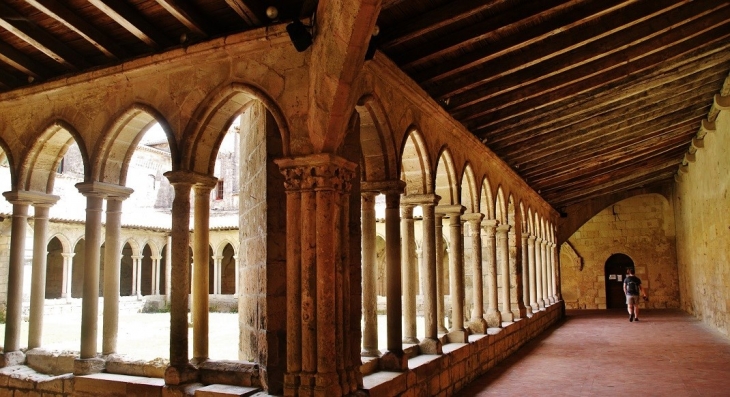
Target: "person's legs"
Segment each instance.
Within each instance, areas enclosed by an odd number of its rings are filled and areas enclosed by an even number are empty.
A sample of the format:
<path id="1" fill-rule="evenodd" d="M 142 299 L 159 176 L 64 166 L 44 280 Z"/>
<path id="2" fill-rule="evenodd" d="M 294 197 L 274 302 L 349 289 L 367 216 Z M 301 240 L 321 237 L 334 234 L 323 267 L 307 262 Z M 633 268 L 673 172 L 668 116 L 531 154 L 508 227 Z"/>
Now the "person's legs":
<path id="1" fill-rule="evenodd" d="M 638 301 L 634 306 L 634 320 L 637 321 L 639 320 L 639 306 Z"/>

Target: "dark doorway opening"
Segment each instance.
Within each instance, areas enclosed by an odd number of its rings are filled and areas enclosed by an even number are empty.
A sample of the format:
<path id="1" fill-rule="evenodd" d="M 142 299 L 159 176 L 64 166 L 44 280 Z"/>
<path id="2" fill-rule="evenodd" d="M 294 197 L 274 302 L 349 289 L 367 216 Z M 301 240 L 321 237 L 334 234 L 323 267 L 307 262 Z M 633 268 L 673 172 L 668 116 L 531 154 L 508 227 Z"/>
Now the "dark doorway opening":
<path id="1" fill-rule="evenodd" d="M 610 309 L 627 308 L 626 299 L 623 290 L 623 281 L 629 268 L 634 269 L 634 262 L 629 256 L 620 253 L 611 255 L 607 260 L 605 264 L 606 308 Z"/>

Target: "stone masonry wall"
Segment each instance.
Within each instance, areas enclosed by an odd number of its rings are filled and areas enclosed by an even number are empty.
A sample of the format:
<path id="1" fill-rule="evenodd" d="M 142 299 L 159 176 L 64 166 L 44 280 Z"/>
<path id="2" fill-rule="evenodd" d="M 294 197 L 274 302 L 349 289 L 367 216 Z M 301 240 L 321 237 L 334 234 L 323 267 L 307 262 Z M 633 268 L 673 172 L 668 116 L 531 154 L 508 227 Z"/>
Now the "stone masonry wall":
<path id="1" fill-rule="evenodd" d="M 676 186 L 675 211 L 677 222 L 677 252 L 681 293 L 681 308 L 694 315 L 702 321 L 726 335 L 730 335 L 730 248 L 730 111 L 721 111 L 715 121 L 716 130 L 705 135 L 701 142 L 703 147 L 696 152 L 695 161 L 689 164 L 688 173 L 683 174 Z"/>
<path id="2" fill-rule="evenodd" d="M 662 196 L 657 194 L 648 194 L 626 199 L 606 208 L 595 216 L 570 237 L 568 241 L 583 260 L 583 268 L 569 265 L 561 267 L 561 282 L 563 298 L 568 309 L 606 309 L 605 262 L 612 254 L 623 253 L 633 260 L 637 274 L 649 297 L 649 302 L 642 303 L 642 307 L 655 308 L 679 308 L 679 292 L 673 216 L 670 203 Z M 561 258 L 561 263 L 569 263 L 565 258 Z"/>

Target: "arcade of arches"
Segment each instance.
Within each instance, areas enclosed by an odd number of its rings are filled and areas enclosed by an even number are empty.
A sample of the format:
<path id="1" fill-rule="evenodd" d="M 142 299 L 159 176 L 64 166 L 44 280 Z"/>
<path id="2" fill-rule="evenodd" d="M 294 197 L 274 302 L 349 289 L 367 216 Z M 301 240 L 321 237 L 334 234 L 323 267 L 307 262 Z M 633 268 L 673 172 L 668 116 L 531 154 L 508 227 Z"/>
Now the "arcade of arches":
<path id="1" fill-rule="evenodd" d="M 11 188 L 3 194 L 12 206 L 11 222 L 3 232 L 7 286 L 5 339 L 1 363 L 6 370 L 53 358 L 40 343 L 45 298 L 81 297 L 80 347 L 67 373 L 24 372 L 3 388 L 56 395 L 141 395 L 182 396 L 223 385 L 243 394 L 262 390 L 270 394 L 334 396 L 365 390 L 372 395 L 452 395 L 562 317 L 564 308 L 606 308 L 606 261 L 617 252 L 629 258 L 649 288 L 649 307 L 687 309 L 727 335 L 730 318 L 716 304 L 730 302 L 727 255 L 700 242 L 700 234 L 725 247 L 730 240 L 728 209 L 730 115 L 724 110 L 714 114 L 701 151 L 677 184 L 584 204 L 583 219 L 564 219 L 484 145 L 449 116 L 389 60 L 381 56 L 364 63 L 364 47 L 354 42 L 373 22 L 363 20 L 348 30 L 353 37 L 318 36 L 310 53 L 295 53 L 283 26 L 260 29 L 0 95 L 0 143 L 10 172 Z M 159 122 L 169 143 L 171 167 L 164 175 L 173 190 L 170 227 L 152 232 L 121 227 L 122 214 L 135 208 L 124 204 L 131 192 L 130 158 L 142 135 Z M 114 364 L 120 295 L 162 295 L 170 310 L 169 356 L 162 374 L 148 370 L 144 363 Z M 240 115 L 237 235 L 223 238 L 211 225 L 211 192 L 217 187 L 216 158 L 225 133 Z M 75 186 L 84 198 L 85 222 L 67 228 L 84 239 L 83 249 L 71 247 L 47 214 L 60 198 L 53 191 L 58 167 L 71 143 L 77 144 L 83 161 L 83 181 Z M 239 340 L 230 342 L 240 361 L 218 361 L 207 353 L 211 293 L 235 295 L 238 304 Z M 26 249 L 32 251 L 29 298 L 30 345 L 20 346 Z M 210 271 L 210 257 L 235 258 L 234 273 Z M 64 278 L 64 262 L 71 252 L 83 259 L 82 272 Z M 139 261 L 140 277 L 121 277 L 129 260 Z M 378 343 L 378 328 L 386 329 L 385 343 Z M 103 346 L 97 346 L 97 332 L 103 333 Z M 720 269 L 712 278 L 711 261 Z"/>

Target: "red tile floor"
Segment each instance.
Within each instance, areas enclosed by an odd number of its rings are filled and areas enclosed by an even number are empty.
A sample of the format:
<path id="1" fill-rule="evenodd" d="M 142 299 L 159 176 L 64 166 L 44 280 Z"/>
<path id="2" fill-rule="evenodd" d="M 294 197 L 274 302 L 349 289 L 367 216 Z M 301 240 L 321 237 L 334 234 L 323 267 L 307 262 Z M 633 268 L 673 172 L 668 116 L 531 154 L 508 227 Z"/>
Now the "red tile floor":
<path id="1" fill-rule="evenodd" d="M 568 311 L 565 319 L 520 349 L 513 355 L 457 393 L 458 396 L 720 396 L 730 396 L 730 339 L 711 329 L 692 316 L 678 310 L 641 310 L 639 322 L 629 322 L 627 312 L 618 310 L 592 310 L 588 311 Z"/>

